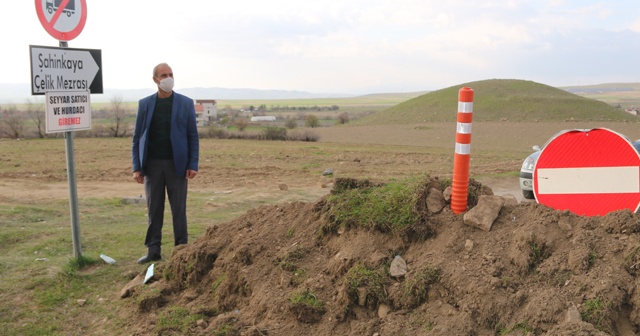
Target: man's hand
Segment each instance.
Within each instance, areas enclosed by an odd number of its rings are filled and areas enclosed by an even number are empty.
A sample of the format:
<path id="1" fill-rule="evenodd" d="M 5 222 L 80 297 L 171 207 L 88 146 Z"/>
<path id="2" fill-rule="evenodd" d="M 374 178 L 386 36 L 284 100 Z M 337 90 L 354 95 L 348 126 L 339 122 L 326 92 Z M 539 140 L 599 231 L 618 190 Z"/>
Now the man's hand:
<path id="1" fill-rule="evenodd" d="M 186 173 L 186 179 L 191 179 L 195 178 L 196 174 L 197 176 L 197 171 L 193 170 L 187 170 Z"/>
<path id="2" fill-rule="evenodd" d="M 133 178 L 136 182 L 141 184 L 144 183 L 144 177 L 142 176 L 140 171 L 136 171 L 134 172 L 133 173 Z"/>

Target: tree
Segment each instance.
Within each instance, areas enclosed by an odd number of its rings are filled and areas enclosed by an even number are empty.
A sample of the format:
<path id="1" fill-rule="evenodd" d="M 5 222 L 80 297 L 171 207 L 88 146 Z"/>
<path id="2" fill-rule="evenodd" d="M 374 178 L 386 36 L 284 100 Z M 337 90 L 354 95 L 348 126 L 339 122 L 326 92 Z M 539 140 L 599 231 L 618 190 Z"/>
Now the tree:
<path id="1" fill-rule="evenodd" d="M 342 112 L 338 117 L 338 123 L 341 124 L 345 124 L 349 122 L 349 114 L 346 112 Z"/>
<path id="2" fill-rule="evenodd" d="M 46 136 L 45 121 L 45 108 L 43 103 L 38 101 L 34 99 L 28 99 L 25 101 L 26 111 L 29 116 L 34 123 L 36 127 L 37 136 L 40 138 L 44 138 Z"/>
<path id="3" fill-rule="evenodd" d="M 248 126 L 249 122 L 246 118 L 238 118 L 234 119 L 234 124 L 238 129 L 240 131 L 244 131 L 244 129 Z"/>
<path id="4" fill-rule="evenodd" d="M 127 125 L 124 121 L 126 117 L 127 111 L 121 95 L 115 95 L 110 98 L 110 107 L 111 113 L 114 119 L 115 124 L 110 127 L 111 133 L 113 137 L 122 137 L 126 136 L 127 130 Z"/>
<path id="5" fill-rule="evenodd" d="M 11 105 L 8 109 L 3 110 L 2 113 L 3 134 L 4 134 L 11 138 L 18 139 L 23 134 L 24 126 L 23 119 L 17 109 L 15 105 Z"/>
<path id="6" fill-rule="evenodd" d="M 297 124 L 297 121 L 293 118 L 288 117 L 285 123 L 285 127 L 289 128 L 287 129 L 292 129 L 296 128 Z"/>
<path id="7" fill-rule="evenodd" d="M 320 125 L 319 118 L 314 115 L 309 114 L 309 115 L 306 116 L 305 121 L 305 126 L 308 127 L 312 128 L 319 127 Z"/>

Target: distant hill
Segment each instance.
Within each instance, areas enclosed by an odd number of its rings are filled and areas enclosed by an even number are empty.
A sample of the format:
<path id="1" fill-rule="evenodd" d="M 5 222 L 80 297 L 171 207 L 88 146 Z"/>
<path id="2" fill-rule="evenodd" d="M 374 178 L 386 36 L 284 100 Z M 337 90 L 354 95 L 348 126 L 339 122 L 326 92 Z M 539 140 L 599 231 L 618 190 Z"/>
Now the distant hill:
<path id="1" fill-rule="evenodd" d="M 577 86 L 573 86 L 561 87 L 561 89 L 565 90 L 572 93 L 579 94 L 593 94 L 600 93 L 617 92 L 621 92 L 640 91 L 640 83 L 604 83 L 606 84 L 591 85 Z"/>
<path id="2" fill-rule="evenodd" d="M 327 93 L 320 94 L 301 91 L 277 90 L 264 90 L 245 88 L 225 88 L 211 87 L 207 88 L 199 87 L 194 88 L 176 88 L 176 91 L 195 99 L 300 99 L 323 98 L 334 98 L 353 97 L 354 95 Z M 92 102 L 108 102 L 116 95 L 121 97 L 124 102 L 135 102 L 142 98 L 155 92 L 154 88 L 134 89 L 123 89 L 105 88 L 103 94 L 95 94 L 91 95 Z M 0 83 L 0 104 L 23 104 L 25 100 L 40 96 L 31 96 L 31 89 L 29 84 L 8 84 Z"/>
<path id="3" fill-rule="evenodd" d="M 517 121 L 558 121 L 573 120 L 596 121 L 640 121 L 639 117 L 630 114 L 620 109 L 615 108 L 601 101 L 590 99 L 553 87 L 531 81 L 508 79 L 492 79 L 461 84 L 425 94 L 374 114 L 354 121 L 354 124 L 403 124 L 444 121 L 456 121 L 457 116 L 458 92 L 462 87 L 471 87 L 474 91 L 474 121 L 496 121 L 500 120 Z"/>

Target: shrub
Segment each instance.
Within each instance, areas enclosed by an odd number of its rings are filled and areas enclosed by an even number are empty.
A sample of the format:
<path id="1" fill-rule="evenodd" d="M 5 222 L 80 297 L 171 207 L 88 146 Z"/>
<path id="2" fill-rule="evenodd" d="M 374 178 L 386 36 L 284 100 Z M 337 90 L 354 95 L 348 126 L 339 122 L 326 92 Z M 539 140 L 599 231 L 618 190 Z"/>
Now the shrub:
<path id="1" fill-rule="evenodd" d="M 349 114 L 346 112 L 344 112 L 340 114 L 337 119 L 337 123 L 341 124 L 345 124 L 349 122 Z"/>
<path id="2" fill-rule="evenodd" d="M 267 127 L 263 132 L 264 138 L 267 140 L 286 140 L 287 138 L 287 131 L 285 128 L 277 127 Z"/>
<path id="3" fill-rule="evenodd" d="M 287 119 L 285 123 L 285 127 L 289 129 L 293 129 L 297 127 L 297 121 L 293 118 L 287 118 Z"/>
<path id="4" fill-rule="evenodd" d="M 244 131 L 249 124 L 249 121 L 245 118 L 238 118 L 234 119 L 233 123 L 239 131 Z"/>
<path id="5" fill-rule="evenodd" d="M 319 136 L 311 130 L 306 129 L 299 132 L 297 132 L 292 134 L 287 137 L 287 140 L 296 141 L 298 141 L 315 142 L 319 140 Z"/>
<path id="6" fill-rule="evenodd" d="M 318 117 L 314 115 L 307 115 L 305 118 L 305 126 L 308 127 L 312 128 L 319 127 L 320 125 L 320 123 Z"/>

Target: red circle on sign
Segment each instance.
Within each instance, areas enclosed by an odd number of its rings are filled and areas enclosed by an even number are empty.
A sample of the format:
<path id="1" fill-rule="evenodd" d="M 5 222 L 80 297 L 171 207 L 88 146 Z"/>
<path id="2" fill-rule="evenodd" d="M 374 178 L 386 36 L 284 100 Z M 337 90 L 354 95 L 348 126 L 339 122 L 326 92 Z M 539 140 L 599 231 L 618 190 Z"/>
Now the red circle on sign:
<path id="1" fill-rule="evenodd" d="M 640 204 L 640 156 L 628 139 L 620 134 L 607 129 L 600 128 L 589 130 L 569 130 L 558 135 L 547 144 L 538 157 L 533 174 L 533 187 L 537 202 L 559 210 L 569 210 L 579 215 L 605 215 L 610 212 L 625 209 L 636 212 Z"/>
<path id="2" fill-rule="evenodd" d="M 69 41 L 77 37 L 83 29 L 86 22 L 87 12 L 86 0 L 35 0 L 36 12 L 41 23 L 47 32 L 53 37 L 60 41 Z M 62 31 L 56 28 L 56 24 L 60 18 L 66 19 L 79 11 L 80 18 L 70 30 L 66 31 Z M 74 12 L 68 11 L 68 5 L 69 1 L 73 3 Z M 54 15 L 48 19 L 45 13 L 46 11 Z M 75 8 L 75 4 L 79 3 L 79 8 Z"/>

